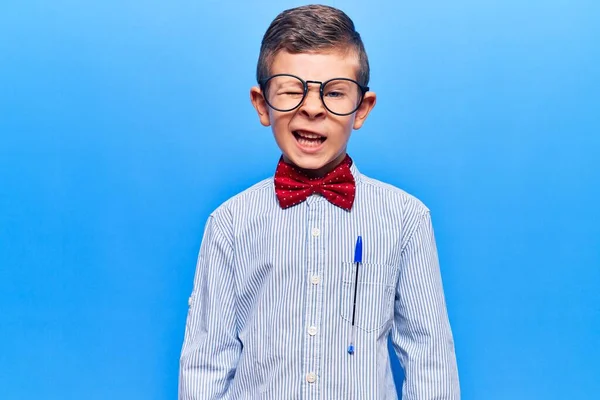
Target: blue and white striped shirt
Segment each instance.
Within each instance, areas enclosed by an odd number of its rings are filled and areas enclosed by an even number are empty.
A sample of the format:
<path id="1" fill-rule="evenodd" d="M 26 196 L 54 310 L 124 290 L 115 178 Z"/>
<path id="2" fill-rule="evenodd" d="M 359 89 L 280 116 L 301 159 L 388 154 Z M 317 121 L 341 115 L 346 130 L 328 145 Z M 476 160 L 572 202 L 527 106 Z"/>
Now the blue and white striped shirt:
<path id="1" fill-rule="evenodd" d="M 397 399 L 387 346 L 389 335 L 405 372 L 403 400 L 460 399 L 458 375 L 452 335 L 447 315 L 434 236 L 429 211 L 418 199 L 395 187 L 364 176 L 352 165 L 351 169 L 356 181 L 355 204 L 350 212 L 336 207 L 317 194 L 295 207 L 281 209 L 277 202 L 272 178 L 264 180 L 227 201 L 211 214 L 207 223 L 199 254 L 180 361 L 179 400 L 236 399 Z M 348 355 L 354 292 L 354 248 L 359 234 L 363 240 L 363 257 L 359 272 L 356 306 L 355 353 Z"/>

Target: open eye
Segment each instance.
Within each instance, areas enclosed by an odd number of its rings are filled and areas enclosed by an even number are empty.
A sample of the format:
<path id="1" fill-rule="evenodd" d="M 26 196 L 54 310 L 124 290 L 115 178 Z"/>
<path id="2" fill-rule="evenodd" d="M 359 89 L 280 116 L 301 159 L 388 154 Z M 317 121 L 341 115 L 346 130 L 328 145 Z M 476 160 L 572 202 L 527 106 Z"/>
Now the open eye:
<path id="1" fill-rule="evenodd" d="M 324 96 L 332 100 L 340 100 L 348 98 L 353 92 L 357 90 L 356 84 L 353 81 L 341 80 L 333 80 L 328 82 L 324 89 Z"/>
<path id="2" fill-rule="evenodd" d="M 326 97 L 333 98 L 342 98 L 347 95 L 343 92 L 338 90 L 331 90 L 324 94 Z"/>

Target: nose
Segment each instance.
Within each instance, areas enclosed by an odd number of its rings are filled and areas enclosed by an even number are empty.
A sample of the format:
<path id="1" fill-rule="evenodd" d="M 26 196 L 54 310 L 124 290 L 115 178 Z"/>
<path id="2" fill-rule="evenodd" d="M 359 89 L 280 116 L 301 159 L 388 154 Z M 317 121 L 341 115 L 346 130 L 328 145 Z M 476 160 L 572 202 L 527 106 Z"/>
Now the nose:
<path id="1" fill-rule="evenodd" d="M 320 97 L 319 87 L 310 87 L 310 85 L 304 100 L 300 107 L 299 111 L 310 118 L 315 118 L 320 116 L 325 115 L 326 111 Z"/>

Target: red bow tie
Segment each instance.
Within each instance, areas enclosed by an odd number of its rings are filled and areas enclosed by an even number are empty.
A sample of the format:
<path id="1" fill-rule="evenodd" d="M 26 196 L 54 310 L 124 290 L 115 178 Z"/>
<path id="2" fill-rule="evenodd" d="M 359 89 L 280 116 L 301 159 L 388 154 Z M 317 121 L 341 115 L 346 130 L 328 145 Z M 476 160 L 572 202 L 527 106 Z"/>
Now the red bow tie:
<path id="1" fill-rule="evenodd" d="M 322 178 L 310 178 L 296 168 L 284 162 L 281 157 L 276 170 L 274 181 L 276 194 L 280 205 L 284 209 L 298 204 L 304 201 L 312 194 L 317 193 L 322 195 L 333 204 L 341 208 L 349 211 L 352 207 L 355 196 L 355 181 L 350 169 L 353 161 L 347 154 L 346 157 L 337 167 Z"/>

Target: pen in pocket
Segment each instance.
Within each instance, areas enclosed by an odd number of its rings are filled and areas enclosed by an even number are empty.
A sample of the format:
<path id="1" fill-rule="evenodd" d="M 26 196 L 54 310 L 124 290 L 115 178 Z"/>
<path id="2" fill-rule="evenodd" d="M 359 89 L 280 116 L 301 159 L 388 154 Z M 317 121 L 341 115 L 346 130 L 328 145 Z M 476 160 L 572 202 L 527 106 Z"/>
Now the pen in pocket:
<path id="1" fill-rule="evenodd" d="M 355 348 L 354 344 L 355 328 L 355 322 L 356 306 L 357 294 L 359 271 L 359 267 L 362 262 L 362 237 L 358 236 L 355 247 L 354 258 L 355 267 L 354 287 L 353 306 L 352 319 L 352 323 L 349 342 L 348 351 L 350 355 L 354 354 Z"/>

